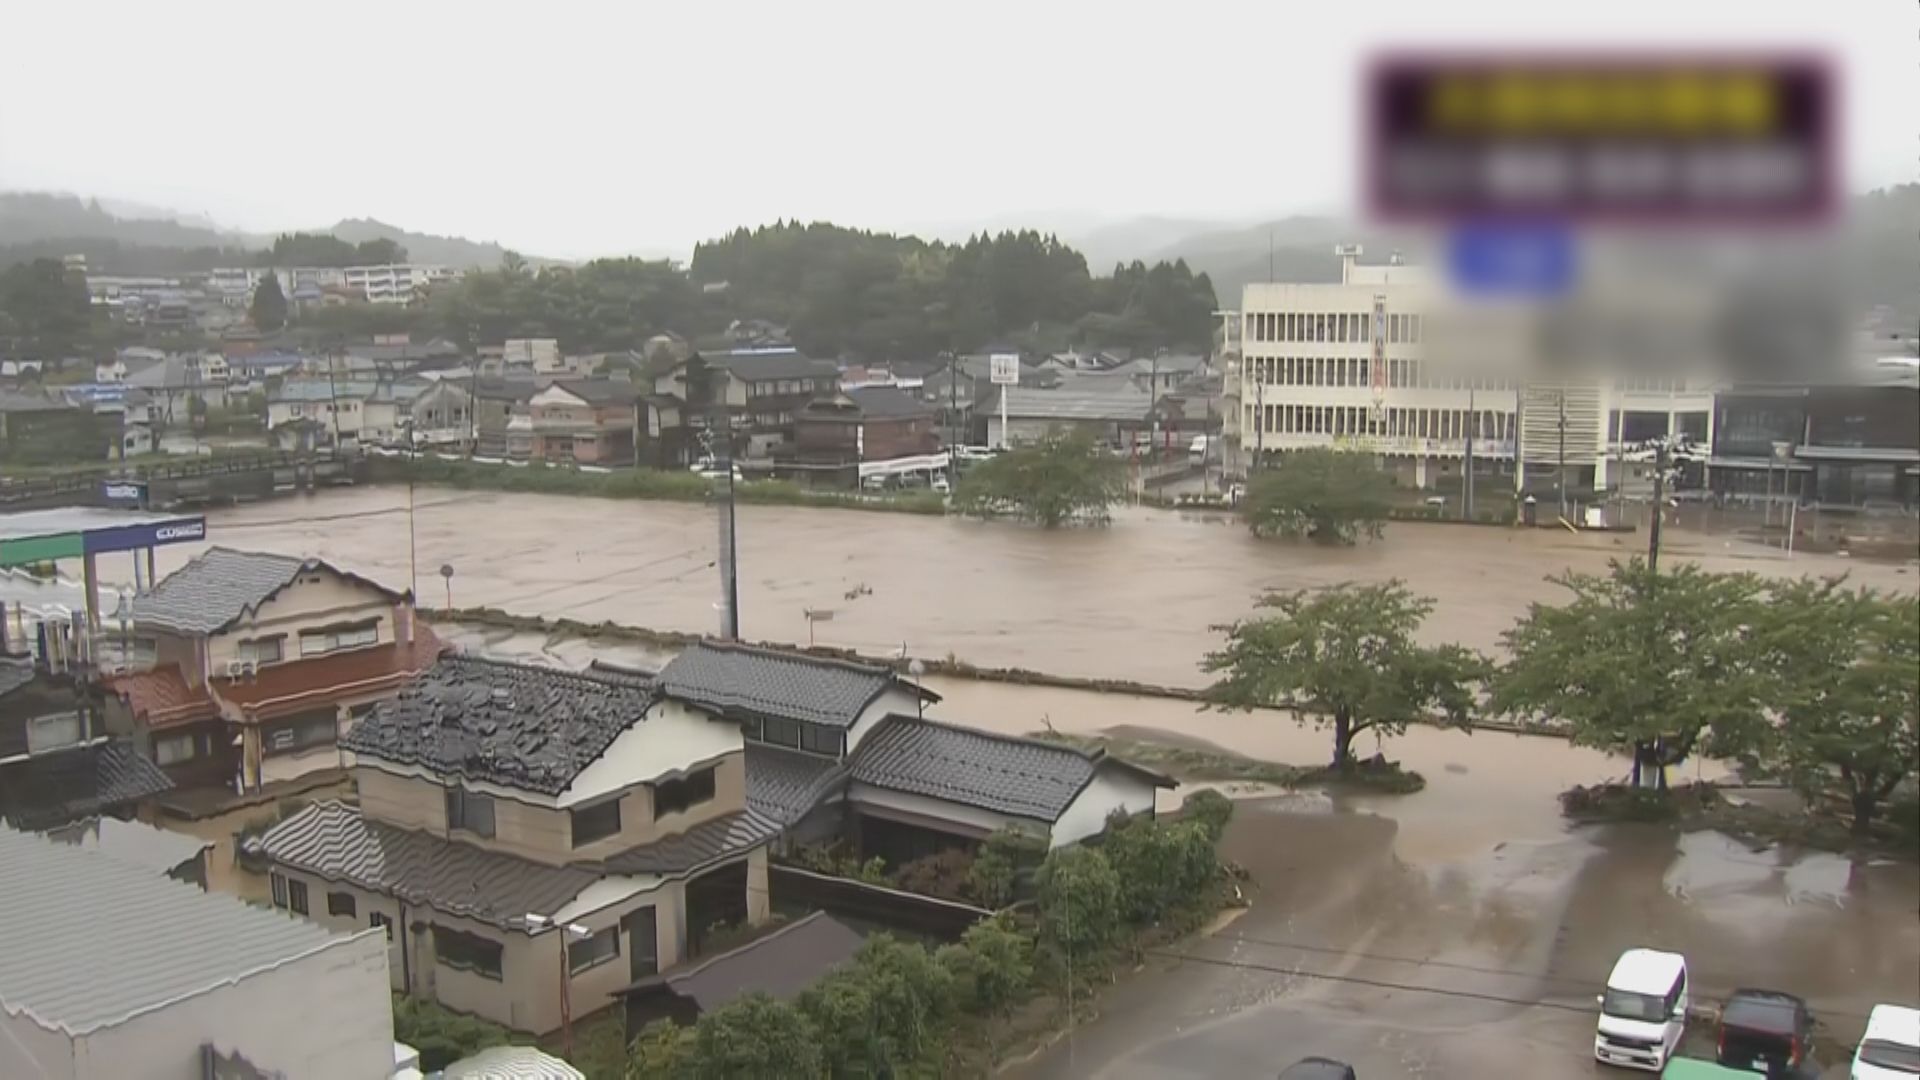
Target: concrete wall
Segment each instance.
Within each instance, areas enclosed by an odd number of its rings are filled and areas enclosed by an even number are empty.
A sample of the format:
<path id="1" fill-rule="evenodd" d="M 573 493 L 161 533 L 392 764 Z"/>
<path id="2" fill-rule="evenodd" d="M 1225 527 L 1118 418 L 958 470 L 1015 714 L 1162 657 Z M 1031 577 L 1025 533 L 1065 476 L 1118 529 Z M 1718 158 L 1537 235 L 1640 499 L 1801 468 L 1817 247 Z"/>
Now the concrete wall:
<path id="1" fill-rule="evenodd" d="M 387 1076 L 391 1073 L 393 1032 L 385 948 L 378 934 L 364 934 L 132 1018 L 125 1022 L 70 1039 L 19 1017 L 0 1015 L 0 1076 L 83 1080 L 121 1080 L 132 1077 L 157 1080 L 201 1080 L 201 1046 L 210 1042 L 223 1051 L 241 1053 L 251 1064 L 294 1080 Z"/>
<path id="2" fill-rule="evenodd" d="M 1157 788 L 1144 778 L 1128 770 L 1110 766 L 1101 766 L 1093 779 L 1068 806 L 1054 826 L 1051 835 L 1051 846 L 1057 848 L 1099 833 L 1105 826 L 1107 817 L 1117 809 L 1132 815 L 1153 812 Z"/>

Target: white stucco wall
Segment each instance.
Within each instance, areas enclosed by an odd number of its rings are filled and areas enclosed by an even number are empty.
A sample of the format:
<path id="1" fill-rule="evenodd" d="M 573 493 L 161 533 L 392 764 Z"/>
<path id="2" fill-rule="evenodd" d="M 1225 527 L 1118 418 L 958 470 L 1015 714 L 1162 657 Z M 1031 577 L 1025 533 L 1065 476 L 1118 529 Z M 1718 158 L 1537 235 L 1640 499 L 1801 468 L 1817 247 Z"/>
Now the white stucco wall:
<path id="1" fill-rule="evenodd" d="M 919 716 L 921 711 L 920 699 L 908 690 L 897 686 L 891 686 L 863 711 L 849 730 L 846 749 L 849 755 L 880 721 L 890 715 Z"/>
<path id="2" fill-rule="evenodd" d="M 658 701 L 648 710 L 645 720 L 626 730 L 601 756 L 578 775 L 571 786 L 557 797 L 555 805 L 564 808 L 605 796 L 663 775 L 669 775 L 744 749 L 742 730 L 735 724 L 708 719 L 706 714 L 671 701 Z"/>
<path id="3" fill-rule="evenodd" d="M 393 1032 L 386 941 L 378 931 L 339 939 L 324 949 L 137 1016 L 125 1022 L 69 1039 L 15 1017 L 0 1017 L 7 1035 L 24 1035 L 16 1047 L 0 1039 L 0 1074 L 61 1080 L 117 1080 L 132 1077 L 157 1080 L 200 1080 L 202 1044 L 210 1042 L 227 1053 L 237 1051 L 259 1068 L 283 1074 L 290 1080 L 387 1077 L 391 1072 Z M 58 1043 L 68 1043 L 67 1053 L 44 1056 L 33 1066 L 7 1056 L 29 1048 L 37 1055 Z"/>
<path id="4" fill-rule="evenodd" d="M 881 817 L 902 816 L 902 820 L 915 821 L 959 833 L 976 832 L 982 837 L 1004 826 L 1015 825 L 1041 834 L 1047 828 L 1043 823 L 925 796 L 882 789 L 863 783 L 855 783 L 850 786 L 847 798 L 861 810 Z"/>
<path id="5" fill-rule="evenodd" d="M 1058 847 L 1076 842 L 1098 833 L 1105 827 L 1107 817 L 1118 808 L 1130 814 L 1150 813 L 1155 805 L 1156 788 L 1144 778 L 1128 770 L 1107 765 L 1099 768 L 1094 777 L 1062 814 L 1052 830 L 1051 846 Z"/>

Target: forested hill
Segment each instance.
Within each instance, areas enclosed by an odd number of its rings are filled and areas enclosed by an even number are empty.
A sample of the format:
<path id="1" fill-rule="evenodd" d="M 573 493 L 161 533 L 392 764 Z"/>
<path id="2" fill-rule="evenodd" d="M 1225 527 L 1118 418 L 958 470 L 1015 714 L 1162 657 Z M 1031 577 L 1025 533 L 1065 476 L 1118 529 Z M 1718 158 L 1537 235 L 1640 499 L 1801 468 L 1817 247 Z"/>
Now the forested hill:
<path id="1" fill-rule="evenodd" d="M 691 266 L 692 281 L 731 313 L 785 323 L 801 348 L 823 355 L 846 353 L 872 358 L 929 355 L 944 349 L 973 350 L 998 340 L 1044 350 L 1078 344 L 1108 347 L 1205 349 L 1211 339 L 1216 298 L 1206 275 L 1194 275 L 1183 261 L 1116 266 L 1108 276 L 1093 275 L 1082 255 L 1053 236 L 1027 231 L 976 236 L 962 244 L 929 243 L 916 237 L 858 231 L 828 224 L 774 223 L 697 246 Z"/>

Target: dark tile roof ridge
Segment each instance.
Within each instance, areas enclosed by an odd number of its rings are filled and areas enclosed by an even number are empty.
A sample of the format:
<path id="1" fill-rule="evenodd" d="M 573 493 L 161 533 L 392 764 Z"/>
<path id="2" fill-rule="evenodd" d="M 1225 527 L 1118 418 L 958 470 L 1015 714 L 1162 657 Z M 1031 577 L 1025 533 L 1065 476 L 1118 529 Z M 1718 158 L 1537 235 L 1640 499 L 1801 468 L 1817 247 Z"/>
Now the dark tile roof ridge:
<path id="1" fill-rule="evenodd" d="M 434 664 L 476 665 L 531 672 L 538 675 L 570 678 L 601 685 L 633 690 L 651 688 L 653 681 L 636 670 L 621 670 L 611 665 L 597 670 L 591 662 L 587 668 L 575 669 L 510 658 L 464 652 L 449 652 L 441 656 Z"/>
<path id="2" fill-rule="evenodd" d="M 689 647 L 761 656 L 771 659 L 790 661 L 825 667 L 834 667 L 859 673 L 898 680 L 898 673 L 883 665 L 837 657 L 823 656 L 749 643 L 702 639 Z"/>
<path id="3" fill-rule="evenodd" d="M 897 725 L 918 725 L 949 730 L 966 736 L 983 738 L 1000 742 L 1067 753 L 1094 764 L 1110 759 L 1104 748 L 1089 750 L 1040 738 L 1015 735 L 983 729 L 964 724 L 924 717 L 890 712 L 861 743 L 863 747 L 870 744 L 881 732 Z"/>

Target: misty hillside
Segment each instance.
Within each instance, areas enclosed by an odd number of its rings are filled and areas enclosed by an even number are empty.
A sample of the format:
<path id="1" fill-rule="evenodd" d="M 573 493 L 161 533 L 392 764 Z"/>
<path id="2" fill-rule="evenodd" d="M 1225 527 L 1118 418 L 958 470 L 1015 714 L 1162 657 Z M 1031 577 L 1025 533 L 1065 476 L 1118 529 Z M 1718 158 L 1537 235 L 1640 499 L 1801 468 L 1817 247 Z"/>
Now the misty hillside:
<path id="1" fill-rule="evenodd" d="M 1145 216 L 1076 230 L 1060 230 L 1061 237 L 1083 253 L 1091 270 L 1097 273 L 1109 273 L 1115 265 L 1142 261 L 1150 263 L 1163 257 L 1161 253 L 1170 246 L 1192 237 L 1227 228 L 1226 222 L 1154 216 Z"/>
<path id="2" fill-rule="evenodd" d="M 55 256 L 72 253 L 85 254 L 98 273 L 160 274 L 202 271 L 233 255 L 271 246 L 272 235 L 256 235 L 190 223 L 165 208 L 81 198 L 70 194 L 0 191 L 0 247 L 11 256 Z M 405 248 L 411 261 L 466 268 L 498 266 L 505 249 L 497 244 L 413 232 L 370 219 L 345 219 L 327 229 L 285 230 L 329 233 L 354 245 L 371 239 L 391 239 Z M 536 266 L 549 261 L 528 256 L 528 262 Z M 116 214 L 107 207 L 116 206 L 131 213 Z"/>

